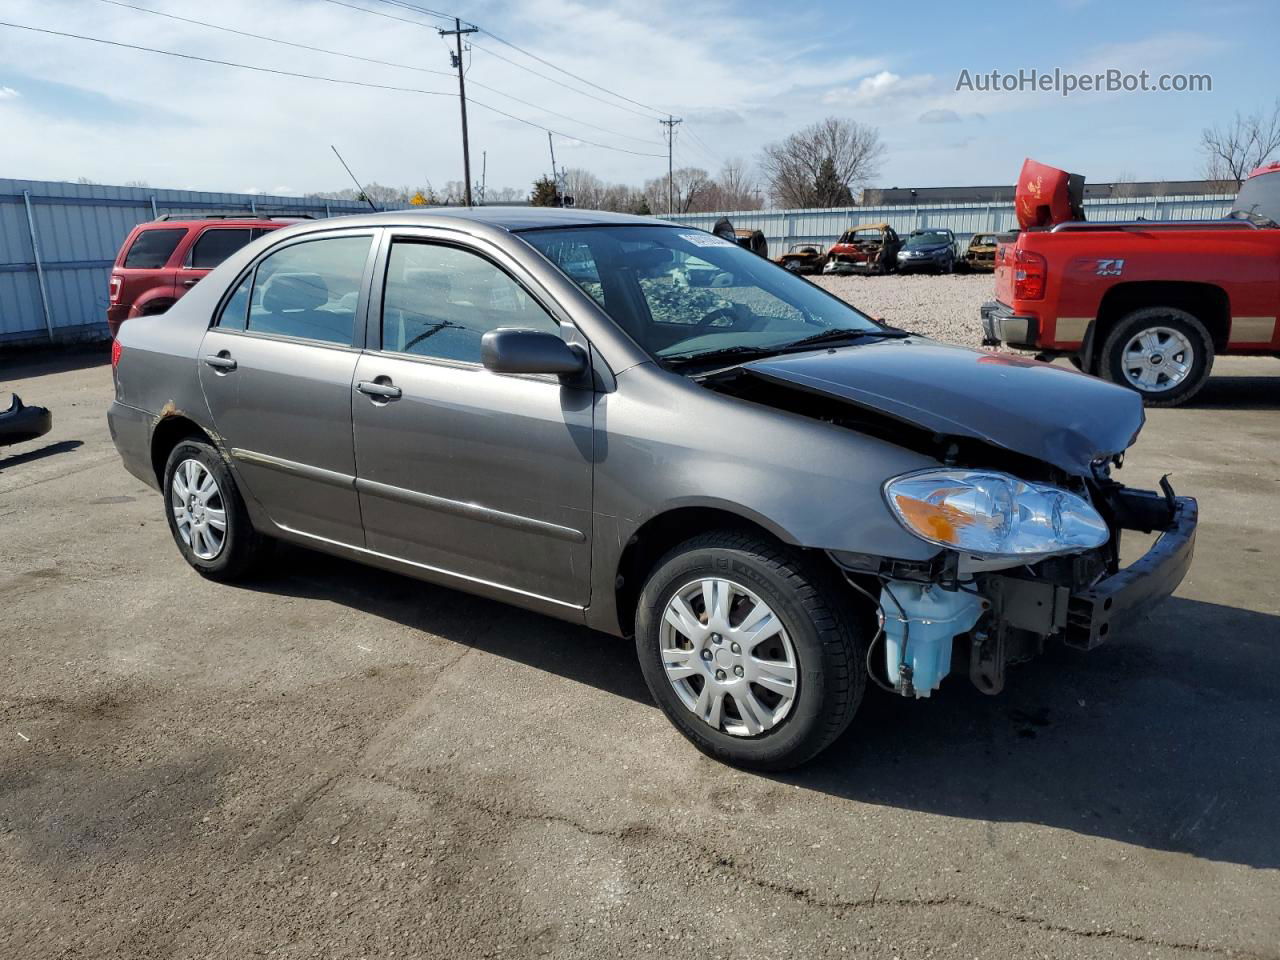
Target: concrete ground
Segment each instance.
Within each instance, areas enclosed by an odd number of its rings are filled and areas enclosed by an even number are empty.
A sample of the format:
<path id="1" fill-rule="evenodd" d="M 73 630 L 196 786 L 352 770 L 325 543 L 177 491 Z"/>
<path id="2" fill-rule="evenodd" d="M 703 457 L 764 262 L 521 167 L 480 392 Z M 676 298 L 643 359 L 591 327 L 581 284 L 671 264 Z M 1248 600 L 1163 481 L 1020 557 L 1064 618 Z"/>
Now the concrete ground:
<path id="1" fill-rule="evenodd" d="M 178 559 L 157 496 L 119 466 L 103 418 L 112 388 L 104 353 L 0 359 L 0 387 L 54 409 L 52 434 L 0 453 L 0 957 L 17 958 L 700 957 L 1007 958 L 1280 957 L 1280 364 L 1230 358 L 1193 407 L 1154 412 L 1121 477 L 1149 486 L 1164 472 L 1203 505 L 1196 563 L 1177 596 L 1144 623 L 1089 655 L 1059 649 L 1011 672 L 1005 694 L 988 699 L 954 676 L 931 701 L 911 703 L 871 690 L 851 731 L 815 763 L 788 776 L 757 776 L 712 763 L 683 741 L 650 701 L 628 643 L 440 588 L 301 551 L 284 551 L 270 576 L 239 589 L 204 581 Z"/>

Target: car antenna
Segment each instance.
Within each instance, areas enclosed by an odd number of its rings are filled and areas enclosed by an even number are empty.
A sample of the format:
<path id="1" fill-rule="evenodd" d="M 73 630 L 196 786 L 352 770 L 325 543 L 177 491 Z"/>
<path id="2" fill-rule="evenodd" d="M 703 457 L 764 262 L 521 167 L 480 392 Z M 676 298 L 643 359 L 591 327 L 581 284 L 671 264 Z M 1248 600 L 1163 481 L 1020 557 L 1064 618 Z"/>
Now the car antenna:
<path id="1" fill-rule="evenodd" d="M 352 172 L 334 145 L 331 145 L 331 148 L 350 177 L 355 184 L 358 190 L 358 195 L 366 201 L 374 212 L 380 212 Z"/>

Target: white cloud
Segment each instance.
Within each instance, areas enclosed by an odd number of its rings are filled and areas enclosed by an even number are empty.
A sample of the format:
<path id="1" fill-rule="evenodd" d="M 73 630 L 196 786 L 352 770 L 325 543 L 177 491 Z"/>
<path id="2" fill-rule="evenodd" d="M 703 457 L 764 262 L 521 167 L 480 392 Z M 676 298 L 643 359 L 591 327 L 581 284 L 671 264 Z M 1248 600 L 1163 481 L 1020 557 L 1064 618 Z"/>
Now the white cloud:
<path id="1" fill-rule="evenodd" d="M 891 101 L 924 95 L 932 88 L 934 80 L 931 75 L 923 74 L 904 77 L 887 70 L 882 70 L 877 73 L 864 77 L 854 86 L 844 86 L 831 89 L 821 98 L 825 104 L 847 107 L 873 107 Z"/>
<path id="2" fill-rule="evenodd" d="M 949 109 L 932 109 L 924 112 L 917 118 L 919 123 L 930 124 L 957 123 L 961 121 L 961 117 L 956 111 Z"/>
<path id="3" fill-rule="evenodd" d="M 0 86 L 0 101 L 10 100 L 18 98 L 20 95 L 18 91 L 9 86 Z"/>

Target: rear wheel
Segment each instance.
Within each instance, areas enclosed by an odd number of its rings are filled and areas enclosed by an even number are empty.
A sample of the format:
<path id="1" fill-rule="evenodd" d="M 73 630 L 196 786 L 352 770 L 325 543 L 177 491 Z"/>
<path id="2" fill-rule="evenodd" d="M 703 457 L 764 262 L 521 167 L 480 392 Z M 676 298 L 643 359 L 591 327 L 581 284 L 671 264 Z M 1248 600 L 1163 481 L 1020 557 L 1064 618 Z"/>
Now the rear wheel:
<path id="1" fill-rule="evenodd" d="M 865 637 L 853 618 L 834 576 L 782 545 L 741 533 L 723 532 L 699 536 L 676 548 L 661 561 L 641 592 L 636 625 L 637 650 L 648 687 L 668 718 L 699 749 L 718 760 L 753 769 L 780 770 L 801 764 L 829 745 L 850 723 L 865 689 Z"/>
<path id="2" fill-rule="evenodd" d="M 1149 307 L 1134 311 L 1120 320 L 1104 342 L 1100 358 L 1100 373 L 1113 382 L 1130 387 L 1141 394 L 1146 404 L 1152 406 L 1176 406 L 1192 398 L 1208 380 L 1214 356 L 1212 339 L 1204 326 L 1195 316 L 1181 309 L 1166 307 Z"/>
<path id="3" fill-rule="evenodd" d="M 190 565 L 203 575 L 215 580 L 230 581 L 245 577 L 270 545 L 253 527 L 235 482 L 224 460 L 215 448 L 201 440 L 187 439 L 179 442 L 170 453 L 164 471 L 164 500 L 169 527 L 180 552 Z"/>

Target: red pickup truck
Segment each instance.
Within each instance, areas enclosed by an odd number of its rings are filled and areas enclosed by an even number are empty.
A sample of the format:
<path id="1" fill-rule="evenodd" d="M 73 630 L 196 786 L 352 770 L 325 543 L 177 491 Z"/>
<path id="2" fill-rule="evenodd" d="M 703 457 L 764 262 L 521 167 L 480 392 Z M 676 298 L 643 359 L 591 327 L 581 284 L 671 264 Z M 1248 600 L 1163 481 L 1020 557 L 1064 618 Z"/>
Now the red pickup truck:
<path id="1" fill-rule="evenodd" d="M 1218 221 L 1089 223 L 1082 217 L 1082 178 L 1027 159 L 1015 192 L 1019 231 L 999 237 L 995 268 L 996 298 L 980 308 L 985 345 L 1030 350 L 1045 358 L 1068 356 L 1081 369 L 1139 391 L 1148 405 L 1173 407 L 1191 398 L 1207 381 L 1215 354 L 1280 356 L 1277 315 L 1280 310 L 1280 161 L 1259 167 L 1245 180 L 1227 218 Z"/>

